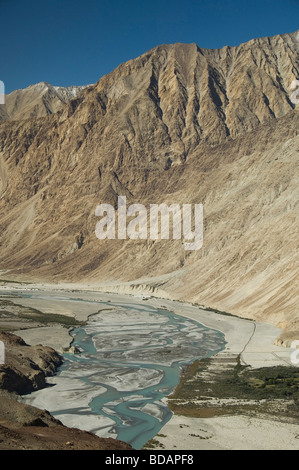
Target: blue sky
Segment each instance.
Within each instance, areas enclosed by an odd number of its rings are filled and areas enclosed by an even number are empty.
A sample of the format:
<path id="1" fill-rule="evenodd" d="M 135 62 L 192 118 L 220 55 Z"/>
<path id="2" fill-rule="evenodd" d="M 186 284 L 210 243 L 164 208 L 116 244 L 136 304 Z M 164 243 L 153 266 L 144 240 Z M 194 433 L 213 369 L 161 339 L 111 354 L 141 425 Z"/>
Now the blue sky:
<path id="1" fill-rule="evenodd" d="M 183 0 L 179 1 L 175 0 L 129 0 L 125 1 L 113 0 L 53 0 L 49 1 L 37 0 L 0 0 L 1 35 L 0 48 L 0 80 L 5 81 L 6 93 L 42 81 L 61 86 L 80 85 L 94 83 L 103 75 L 108 73 L 121 63 L 136 57 L 159 44 L 180 42 L 187 43 L 196 42 L 200 47 L 211 48 L 219 48 L 226 45 L 234 46 L 253 38 L 291 32 L 299 30 L 299 0 Z"/>

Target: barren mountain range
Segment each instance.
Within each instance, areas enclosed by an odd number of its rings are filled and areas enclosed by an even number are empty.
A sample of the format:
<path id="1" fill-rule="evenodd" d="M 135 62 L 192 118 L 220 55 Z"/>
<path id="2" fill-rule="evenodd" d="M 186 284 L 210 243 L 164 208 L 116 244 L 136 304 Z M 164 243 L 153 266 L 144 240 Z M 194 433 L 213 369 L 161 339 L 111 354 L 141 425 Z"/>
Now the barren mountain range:
<path id="1" fill-rule="evenodd" d="M 299 49 L 298 32 L 266 38 L 256 39 L 239 46 L 213 50 L 203 49 L 194 44 L 161 45 L 135 59 L 123 64 L 91 86 L 70 93 L 46 84 L 40 84 L 10 94 L 0 127 L 0 269 L 7 272 L 1 278 L 51 282 L 66 281 L 106 285 L 106 289 L 139 290 L 161 296 L 193 302 L 246 317 L 269 321 L 290 330 L 299 329 L 298 300 L 298 180 L 299 122 L 298 107 L 291 100 L 290 84 L 299 77 Z M 128 204 L 177 203 L 202 203 L 204 208 L 204 237 L 202 250 L 186 251 L 181 240 L 98 240 L 95 235 L 96 218 L 95 209 L 101 203 L 112 203 L 116 208 L 118 195 L 126 195 Z"/>

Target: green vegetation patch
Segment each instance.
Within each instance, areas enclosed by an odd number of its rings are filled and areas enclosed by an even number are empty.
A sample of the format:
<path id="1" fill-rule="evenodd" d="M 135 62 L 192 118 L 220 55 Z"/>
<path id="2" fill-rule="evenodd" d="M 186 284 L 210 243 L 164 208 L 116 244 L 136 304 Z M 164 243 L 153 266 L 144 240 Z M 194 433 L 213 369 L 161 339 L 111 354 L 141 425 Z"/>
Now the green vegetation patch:
<path id="1" fill-rule="evenodd" d="M 11 300 L 0 298 L 0 318 L 6 316 L 10 315 L 11 318 L 22 320 L 30 320 L 40 324 L 60 324 L 66 327 L 71 327 L 83 325 L 84 323 L 77 320 L 73 317 L 61 314 L 44 313 L 35 308 L 21 305 L 11 301 Z"/>
<path id="2" fill-rule="evenodd" d="M 180 382 L 173 393 L 169 396 L 168 406 L 174 413 L 192 417 L 209 417 L 228 414 L 245 414 L 254 415 L 269 414 L 273 417 L 286 418 L 291 418 L 297 422 L 299 421 L 299 368 L 288 366 L 267 367 L 258 369 L 253 369 L 240 365 L 240 356 L 226 363 L 213 358 L 195 361 L 184 369 Z"/>
<path id="3" fill-rule="evenodd" d="M 143 448 L 144 450 L 151 449 L 155 449 L 159 448 L 161 449 L 165 449 L 165 446 L 156 439 L 151 439 L 145 444 L 144 444 Z"/>
<path id="4" fill-rule="evenodd" d="M 3 284 L 13 284 L 24 285 L 22 284 L 26 285 L 31 283 L 28 282 L 22 281 L 9 280 L 5 279 L 0 279 L 0 283 Z"/>
<path id="5" fill-rule="evenodd" d="M 215 308 L 203 306 L 195 302 L 193 302 L 192 305 L 197 307 L 201 309 L 201 310 L 210 311 L 217 314 L 221 315 L 228 316 L 241 319 L 250 321 L 254 321 L 255 320 L 245 317 L 241 317 L 228 312 L 219 310 Z"/>

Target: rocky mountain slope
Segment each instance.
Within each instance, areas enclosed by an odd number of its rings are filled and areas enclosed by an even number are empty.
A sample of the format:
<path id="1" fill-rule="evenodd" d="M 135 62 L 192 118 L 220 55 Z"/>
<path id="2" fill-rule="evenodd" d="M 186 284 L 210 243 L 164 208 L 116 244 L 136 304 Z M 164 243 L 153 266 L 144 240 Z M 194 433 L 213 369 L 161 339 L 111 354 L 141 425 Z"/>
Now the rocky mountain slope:
<path id="1" fill-rule="evenodd" d="M 8 117 L 5 105 L 4 104 L 0 104 L 0 122 L 4 120 L 8 119 Z"/>
<path id="2" fill-rule="evenodd" d="M 195 302 L 239 315 L 269 321 L 289 329 L 299 328 L 298 304 L 298 122 L 298 108 L 291 100 L 290 84 L 299 76 L 299 43 L 297 33 L 253 40 L 238 47 L 227 47 L 217 50 L 202 49 L 195 44 L 162 45 L 120 66 L 51 115 L 14 122 L 4 121 L 0 127 L 0 269 L 6 271 L 5 278 L 57 281 L 74 281 L 97 285 L 101 283 L 112 289 L 121 283 L 124 291 L 141 290 L 167 297 Z M 95 207 L 101 203 L 112 203 L 116 208 L 118 195 L 127 196 L 127 203 L 142 203 L 147 207 L 153 203 L 204 203 L 204 237 L 202 250 L 186 251 L 181 240 L 98 240 L 95 235 Z"/>
<path id="3" fill-rule="evenodd" d="M 45 116 L 57 112 L 60 108 L 71 100 L 77 98 L 86 86 L 57 87 L 45 82 L 41 82 L 23 89 L 16 90 L 7 95 L 5 99 L 5 105 L 0 105 L 0 121 L 7 120 L 20 120 Z"/>

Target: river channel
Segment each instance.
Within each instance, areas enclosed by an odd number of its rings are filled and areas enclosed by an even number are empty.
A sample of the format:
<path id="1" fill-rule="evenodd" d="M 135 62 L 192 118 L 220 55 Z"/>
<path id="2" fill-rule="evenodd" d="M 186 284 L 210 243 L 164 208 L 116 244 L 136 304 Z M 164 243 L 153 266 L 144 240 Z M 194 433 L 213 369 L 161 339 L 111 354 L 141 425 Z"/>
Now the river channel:
<path id="1" fill-rule="evenodd" d="M 49 386 L 24 397 L 26 402 L 49 411 L 65 425 L 90 431 L 102 437 L 114 437 L 129 443 L 136 449 L 140 449 L 147 441 L 155 436 L 171 417 L 172 413 L 168 408 L 163 398 L 171 393 L 178 383 L 183 367 L 197 359 L 211 356 L 224 349 L 225 341 L 222 333 L 208 328 L 197 322 L 175 314 L 169 311 L 152 307 L 145 302 L 138 304 L 114 304 L 99 301 L 100 312 L 90 316 L 86 325 L 72 330 L 73 344 L 78 352 L 64 354 L 64 362 L 55 376 L 48 379 Z"/>

